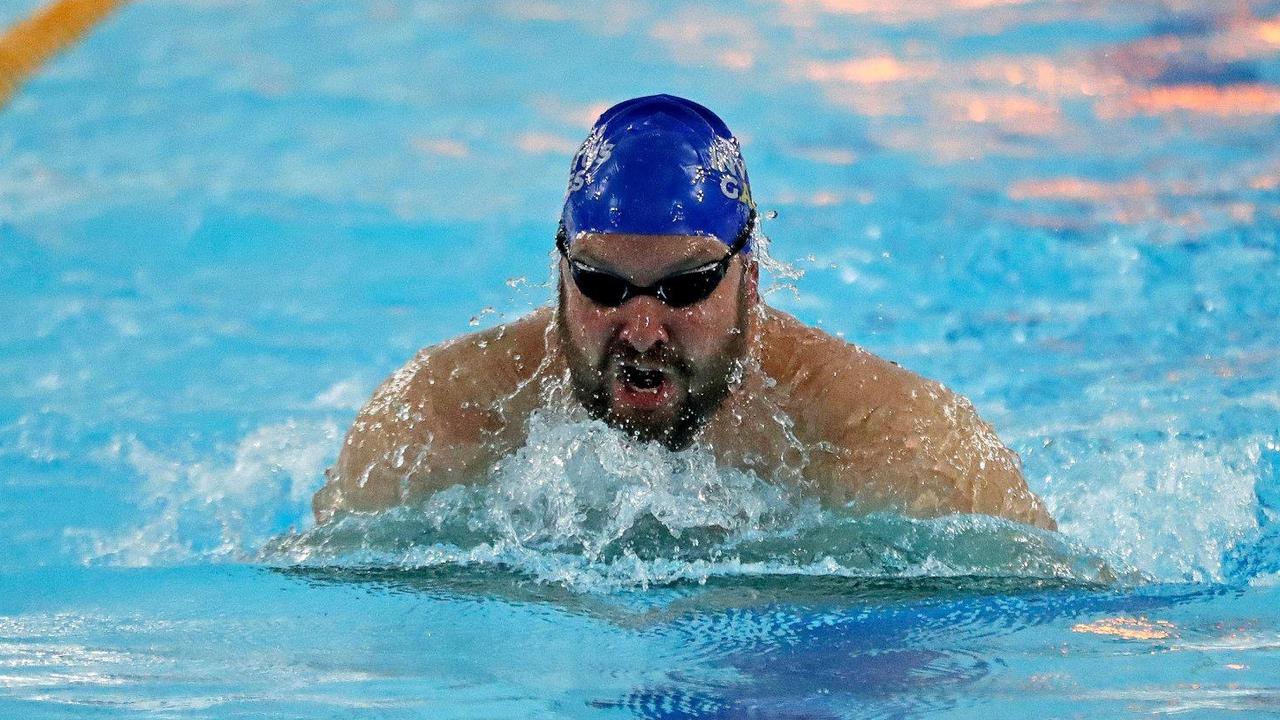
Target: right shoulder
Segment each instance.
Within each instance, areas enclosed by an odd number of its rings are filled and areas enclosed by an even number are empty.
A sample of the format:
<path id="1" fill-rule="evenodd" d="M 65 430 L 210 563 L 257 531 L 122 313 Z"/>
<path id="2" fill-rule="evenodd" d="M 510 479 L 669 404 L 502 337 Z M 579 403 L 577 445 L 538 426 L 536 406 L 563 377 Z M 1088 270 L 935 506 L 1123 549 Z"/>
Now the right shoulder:
<path id="1" fill-rule="evenodd" d="M 550 325 L 550 309 L 544 308 L 509 323 L 459 337 L 419 350 L 410 361 L 390 375 L 379 387 L 361 412 L 353 429 L 379 424 L 378 431 L 399 430 L 406 421 L 422 421 L 426 416 L 448 417 L 454 420 L 441 429 L 467 435 L 467 418 L 485 410 L 509 395 L 532 376 L 546 357 L 546 334 Z"/>
<path id="2" fill-rule="evenodd" d="M 525 401 L 525 394 L 516 392 L 527 386 L 546 356 L 544 335 L 549 324 L 550 310 L 540 310 L 513 322 L 423 349 L 382 383 L 356 417 L 345 438 L 327 486 L 316 499 L 317 517 L 326 517 L 334 508 L 369 509 L 391 506 L 404 500 L 405 494 L 433 474 L 436 483 L 459 480 L 508 436 L 517 414 L 509 412 L 509 400 Z"/>

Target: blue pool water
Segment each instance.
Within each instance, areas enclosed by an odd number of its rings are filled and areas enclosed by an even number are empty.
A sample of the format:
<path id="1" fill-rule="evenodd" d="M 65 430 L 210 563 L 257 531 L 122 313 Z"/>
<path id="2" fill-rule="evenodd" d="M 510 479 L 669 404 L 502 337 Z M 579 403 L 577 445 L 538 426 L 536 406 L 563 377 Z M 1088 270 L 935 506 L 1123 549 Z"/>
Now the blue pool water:
<path id="1" fill-rule="evenodd" d="M 392 1 L 283 3 L 177 0 L 129 5 L 30 81 L 0 116 L 0 718 L 539 717 L 737 718 L 1218 716 L 1280 712 L 1280 3 L 810 0 L 603 7 L 559 2 L 460 4 Z M 627 446 L 601 428 L 548 422 L 480 488 L 448 490 L 416 508 L 314 529 L 308 503 L 356 410 L 382 378 L 424 345 L 512 318 L 549 301 L 550 246 L 570 155 L 596 113 L 618 99 L 659 91 L 710 105 L 740 134 L 774 257 L 769 302 L 965 393 L 1023 459 L 1028 480 L 1061 523 L 1058 535 L 984 518 L 851 517 L 692 457 Z M 34 0 L 0 3 L 4 25 L 34 10 Z"/>

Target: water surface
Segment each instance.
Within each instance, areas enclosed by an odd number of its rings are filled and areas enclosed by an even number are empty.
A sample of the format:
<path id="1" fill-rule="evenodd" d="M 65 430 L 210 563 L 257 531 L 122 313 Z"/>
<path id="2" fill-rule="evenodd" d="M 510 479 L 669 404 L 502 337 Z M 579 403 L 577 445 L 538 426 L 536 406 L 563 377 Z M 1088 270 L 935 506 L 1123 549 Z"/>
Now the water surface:
<path id="1" fill-rule="evenodd" d="M 553 2 L 468 6 L 423 2 L 222 3 L 193 0 L 129 5 L 33 79 L 0 115 L 0 601 L 0 717 L 1039 717 L 1275 713 L 1280 706 L 1280 381 L 1279 206 L 1280 4 L 1143 2 L 766 2 L 604 7 Z M 356 410 L 378 382 L 422 346 L 515 317 L 549 301 L 550 248 L 569 158 L 597 112 L 625 97 L 656 92 L 686 95 L 715 109 L 741 137 L 773 255 L 804 275 L 772 275 L 769 302 L 966 394 L 1023 459 L 1028 481 L 1061 523 L 1057 535 L 972 516 L 923 521 L 822 511 L 750 477 L 718 472 L 700 460 L 631 453 L 601 429 L 551 423 L 482 490 L 450 491 L 425 508 L 313 531 L 307 505 Z M 36 6 L 15 1 L 0 8 L 7 24 Z"/>

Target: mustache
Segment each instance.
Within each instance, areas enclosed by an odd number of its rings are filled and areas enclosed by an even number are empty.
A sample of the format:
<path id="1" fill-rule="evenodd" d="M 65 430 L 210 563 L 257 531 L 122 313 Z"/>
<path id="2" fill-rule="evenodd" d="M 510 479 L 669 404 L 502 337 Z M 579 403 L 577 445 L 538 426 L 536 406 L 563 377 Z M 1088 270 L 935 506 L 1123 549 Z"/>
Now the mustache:
<path id="1" fill-rule="evenodd" d="M 667 343 L 659 343 L 642 353 L 624 341 L 614 339 L 606 349 L 600 361 L 598 369 L 602 375 L 606 374 L 611 363 L 653 366 L 669 368 L 682 377 L 687 378 L 693 375 L 693 367 L 684 356 Z"/>

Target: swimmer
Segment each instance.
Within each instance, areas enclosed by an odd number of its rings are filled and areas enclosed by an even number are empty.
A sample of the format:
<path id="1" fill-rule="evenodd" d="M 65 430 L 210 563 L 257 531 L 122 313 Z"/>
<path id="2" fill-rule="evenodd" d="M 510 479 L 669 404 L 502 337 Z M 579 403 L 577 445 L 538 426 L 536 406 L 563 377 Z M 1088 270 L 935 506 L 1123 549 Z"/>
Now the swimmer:
<path id="1" fill-rule="evenodd" d="M 491 467 L 524 444 L 529 420 L 534 411 L 556 409 L 571 417 L 598 419 L 642 442 L 659 443 L 675 452 L 702 447 L 722 463 L 866 512 L 886 510 L 924 517 L 955 513 L 983 513 L 1051 529 L 1056 524 L 1022 478 L 1019 461 L 964 397 L 766 305 L 759 296 L 759 263 L 752 244 L 757 216 L 738 142 L 718 116 L 696 103 L 666 94 L 626 100 L 604 112 L 573 159 L 557 240 L 558 302 L 512 322 L 424 349 L 383 384 L 357 417 L 312 507 L 319 523 L 348 511 L 371 511 L 415 501 L 453 484 L 482 481 Z"/>

